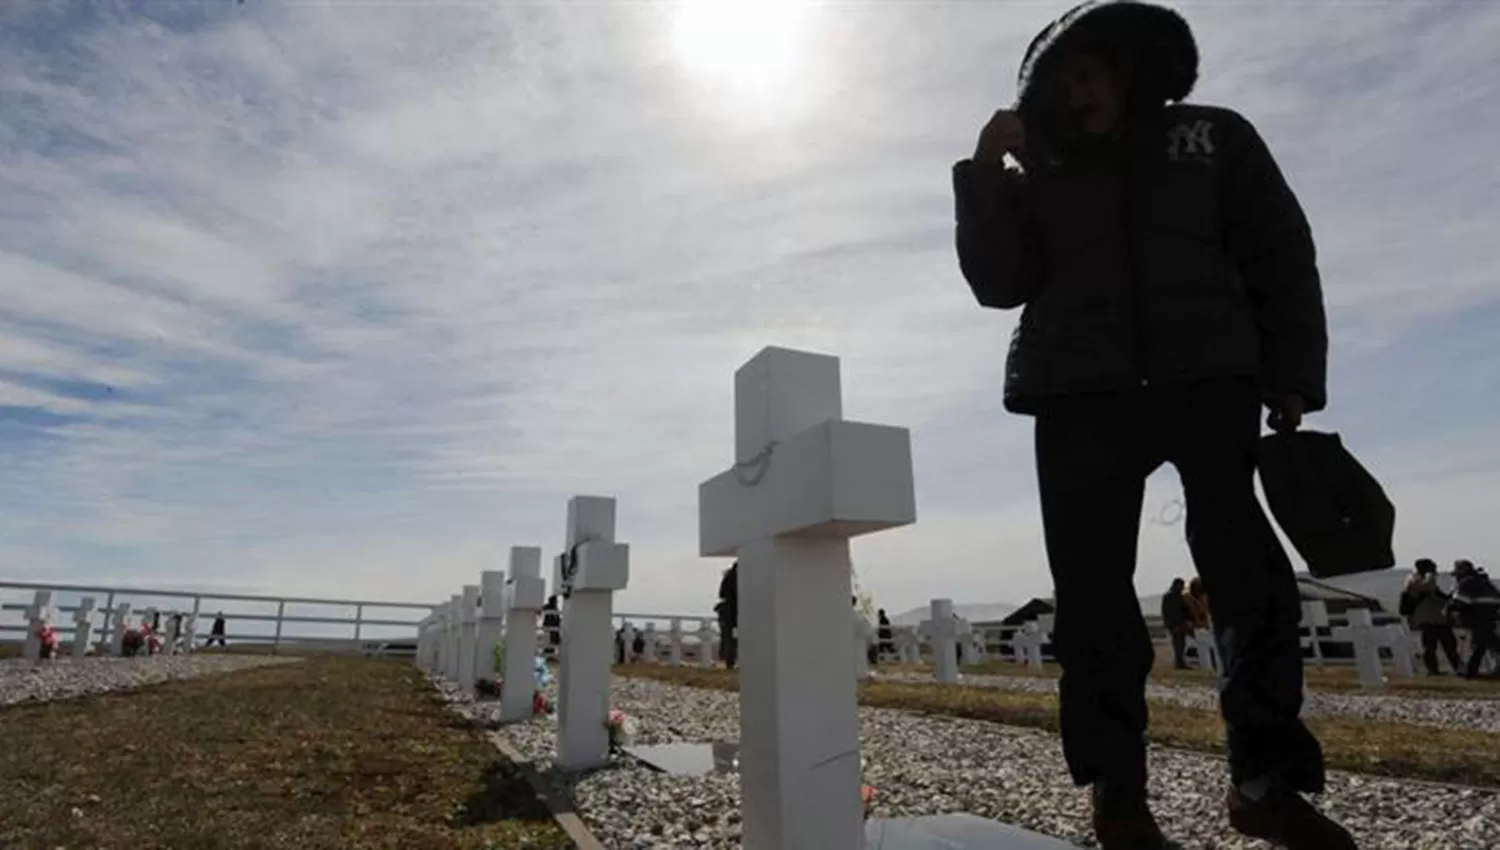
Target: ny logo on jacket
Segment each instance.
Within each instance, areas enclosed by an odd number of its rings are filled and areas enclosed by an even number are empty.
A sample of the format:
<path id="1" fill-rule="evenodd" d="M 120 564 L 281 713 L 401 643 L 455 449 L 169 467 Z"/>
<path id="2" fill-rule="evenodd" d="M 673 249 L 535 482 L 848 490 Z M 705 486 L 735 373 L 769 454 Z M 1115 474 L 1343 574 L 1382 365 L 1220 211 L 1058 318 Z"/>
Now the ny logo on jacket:
<path id="1" fill-rule="evenodd" d="M 1210 165 L 1215 148 L 1212 136 L 1213 122 L 1205 119 L 1200 119 L 1194 122 L 1178 124 L 1168 129 L 1168 157 L 1172 162 L 1189 161 Z"/>

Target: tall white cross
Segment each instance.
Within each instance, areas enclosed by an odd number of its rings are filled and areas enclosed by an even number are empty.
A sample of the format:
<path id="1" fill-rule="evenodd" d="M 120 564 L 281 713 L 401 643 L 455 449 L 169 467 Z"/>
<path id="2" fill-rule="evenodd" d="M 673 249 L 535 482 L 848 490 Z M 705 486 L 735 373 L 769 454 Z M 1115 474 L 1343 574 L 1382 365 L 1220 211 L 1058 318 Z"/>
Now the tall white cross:
<path id="1" fill-rule="evenodd" d="M 472 694 L 477 651 L 477 633 L 481 587 L 477 585 L 463 585 L 460 601 L 459 653 L 456 681 L 465 693 Z"/>
<path id="2" fill-rule="evenodd" d="M 1321 670 L 1324 665 L 1324 657 L 1322 651 L 1322 640 L 1319 629 L 1330 627 L 1330 621 L 1326 603 L 1320 600 L 1302 601 L 1300 628 L 1307 630 L 1307 636 L 1301 639 L 1302 645 L 1311 649 L 1316 666 Z"/>
<path id="3" fill-rule="evenodd" d="M 37 590 L 34 595 L 33 602 L 26 610 L 27 631 L 23 646 L 23 656 L 27 661 L 36 662 L 41 658 L 42 645 L 40 631 L 49 624 L 53 616 L 52 597 L 52 590 Z"/>
<path id="4" fill-rule="evenodd" d="M 1371 612 L 1367 609 L 1349 609 L 1345 614 L 1348 626 L 1331 629 L 1331 637 L 1334 641 L 1347 642 L 1353 646 L 1360 685 L 1367 689 L 1382 689 L 1385 683 L 1379 651 L 1378 630 L 1373 624 Z"/>
<path id="5" fill-rule="evenodd" d="M 739 638 L 743 839 L 746 850 L 805 848 L 851 850 L 864 847 L 855 677 L 849 652 L 851 579 L 849 538 L 915 522 L 915 506 L 909 435 L 905 429 L 843 421 L 838 358 L 778 348 L 765 348 L 735 374 L 735 466 L 700 485 L 700 552 L 708 557 L 738 557 Z"/>
<path id="6" fill-rule="evenodd" d="M 716 659 L 714 630 L 710 619 L 704 618 L 699 621 L 699 626 L 697 630 L 699 652 L 698 661 L 700 666 L 711 666 Z"/>
<path id="7" fill-rule="evenodd" d="M 545 587 L 540 573 L 541 551 L 540 547 L 512 546 L 509 555 L 510 578 L 506 585 L 504 599 L 506 617 L 501 690 L 501 719 L 507 723 L 532 718 L 535 687 L 534 665 L 537 639 L 537 614 L 544 604 Z"/>
<path id="8" fill-rule="evenodd" d="M 642 633 L 644 643 L 641 661 L 648 664 L 655 664 L 657 660 L 657 645 L 658 635 L 655 622 L 648 622 Z"/>
<path id="9" fill-rule="evenodd" d="M 668 663 L 673 666 L 680 666 L 683 662 L 682 627 L 681 618 L 671 618 L 669 629 L 669 648 Z"/>
<path id="10" fill-rule="evenodd" d="M 921 623 L 920 630 L 923 636 L 927 638 L 932 647 L 936 680 L 941 683 L 952 684 L 958 682 L 958 641 L 966 636 L 967 624 L 961 622 L 953 613 L 952 599 L 932 599 L 930 605 L 930 619 Z"/>
<path id="11" fill-rule="evenodd" d="M 86 596 L 81 599 L 79 606 L 74 611 L 75 632 L 70 656 L 76 659 L 85 657 L 87 653 L 89 640 L 92 632 L 92 616 L 96 602 L 92 596 Z"/>
<path id="12" fill-rule="evenodd" d="M 496 678 L 495 665 L 495 649 L 503 639 L 503 627 L 505 611 L 504 599 L 506 582 L 506 573 L 500 570 L 488 570 L 481 573 L 479 608 L 475 642 L 476 648 L 470 677 L 471 681 Z"/>
<path id="13" fill-rule="evenodd" d="M 609 737 L 605 723 L 609 712 L 611 671 L 613 659 L 612 595 L 628 586 L 629 562 L 628 545 L 616 542 L 616 505 L 613 497 L 575 496 L 568 501 L 567 550 L 556 562 L 555 585 L 565 597 L 562 614 L 562 642 L 559 671 L 557 766 L 567 770 L 587 769 L 608 763 Z"/>
<path id="14" fill-rule="evenodd" d="M 113 621 L 113 632 L 110 638 L 110 654 L 116 657 L 122 656 L 124 652 L 123 645 L 125 635 L 129 628 L 129 622 L 133 608 L 129 602 L 122 602 L 117 605 Z"/>

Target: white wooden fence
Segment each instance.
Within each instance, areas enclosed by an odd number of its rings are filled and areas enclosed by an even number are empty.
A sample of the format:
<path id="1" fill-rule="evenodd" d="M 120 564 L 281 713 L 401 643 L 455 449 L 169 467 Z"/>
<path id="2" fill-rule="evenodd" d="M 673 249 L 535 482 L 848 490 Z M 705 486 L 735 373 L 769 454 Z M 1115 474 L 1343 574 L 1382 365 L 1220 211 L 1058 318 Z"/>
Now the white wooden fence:
<path id="1" fill-rule="evenodd" d="M 63 595 L 94 598 L 95 611 L 90 624 L 90 643 L 99 655 L 113 629 L 117 603 L 131 603 L 130 621 L 139 623 L 148 607 L 157 609 L 165 623 L 173 612 L 197 618 L 196 634 L 200 647 L 208 638 L 214 617 L 222 608 L 226 624 L 225 638 L 227 643 L 265 645 L 273 654 L 285 647 L 316 648 L 329 651 L 360 652 L 411 656 L 415 651 L 416 623 L 434 607 L 424 603 L 272 596 L 143 588 L 129 588 L 0 580 L 0 640 L 23 641 L 29 626 L 23 619 L 36 591 L 52 591 L 59 628 L 71 634 L 72 620 L 60 616 L 78 611 L 78 604 L 58 604 L 56 600 Z M 313 616 L 288 613 L 288 606 L 319 606 L 349 610 L 347 616 Z M 253 603 L 264 607 L 275 606 L 275 614 L 229 611 L 223 603 Z M 369 615 L 386 611 L 413 612 L 414 616 L 403 620 Z M 6 623 L 6 612 L 23 614 L 21 623 Z M 267 624 L 270 632 L 244 629 L 245 624 Z M 328 635 L 330 625 L 338 631 L 348 630 L 346 635 Z M 160 605 L 160 600 L 180 601 L 180 605 Z M 304 627 L 317 624 L 320 635 Z M 387 634 L 370 634 L 371 629 Z"/>

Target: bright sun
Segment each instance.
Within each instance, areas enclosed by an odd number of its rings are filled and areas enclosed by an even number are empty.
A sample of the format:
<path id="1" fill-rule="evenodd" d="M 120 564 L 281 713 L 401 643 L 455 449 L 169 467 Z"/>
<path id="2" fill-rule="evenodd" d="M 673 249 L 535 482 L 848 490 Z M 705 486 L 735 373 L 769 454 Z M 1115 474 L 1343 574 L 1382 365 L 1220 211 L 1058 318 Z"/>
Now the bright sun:
<path id="1" fill-rule="evenodd" d="M 797 71 L 802 54 L 801 46 L 807 23 L 807 0 L 685 0 L 678 9 L 673 31 L 674 42 L 681 60 L 694 74 L 737 87 L 761 90 L 780 87 Z"/>

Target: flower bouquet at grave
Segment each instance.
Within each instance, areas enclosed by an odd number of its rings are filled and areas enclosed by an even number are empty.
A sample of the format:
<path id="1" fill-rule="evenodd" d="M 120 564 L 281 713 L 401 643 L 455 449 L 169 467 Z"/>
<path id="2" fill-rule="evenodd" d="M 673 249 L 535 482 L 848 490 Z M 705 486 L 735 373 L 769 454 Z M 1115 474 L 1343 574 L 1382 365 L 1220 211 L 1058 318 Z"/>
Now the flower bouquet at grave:
<path id="1" fill-rule="evenodd" d="M 533 716 L 540 716 L 552 713 L 552 706 L 544 695 L 539 691 L 535 691 L 533 695 Z"/>
<path id="2" fill-rule="evenodd" d="M 537 688 L 541 688 L 545 687 L 551 683 L 552 674 L 544 658 L 540 656 L 536 656 L 534 663 L 534 674 Z"/>
<path id="3" fill-rule="evenodd" d="M 609 733 L 609 741 L 611 749 L 618 749 L 632 744 L 636 736 L 637 726 L 634 719 L 618 709 L 611 709 L 608 714 L 605 723 Z"/>
<path id="4" fill-rule="evenodd" d="M 873 786 L 865 785 L 861 785 L 861 798 L 863 809 L 863 815 L 866 820 L 870 817 L 877 794 L 877 790 Z"/>
<path id="5" fill-rule="evenodd" d="M 57 655 L 58 635 L 56 628 L 49 623 L 44 622 L 37 627 L 37 634 L 40 650 L 40 659 L 52 659 Z"/>
<path id="6" fill-rule="evenodd" d="M 127 629 L 124 633 L 121 644 L 121 652 L 124 657 L 132 657 L 138 654 L 144 646 L 145 639 L 140 631 L 136 629 Z"/>
<path id="7" fill-rule="evenodd" d="M 495 674 L 496 681 L 503 679 L 504 671 L 504 642 L 503 639 L 496 642 L 492 650 L 492 669 Z"/>

